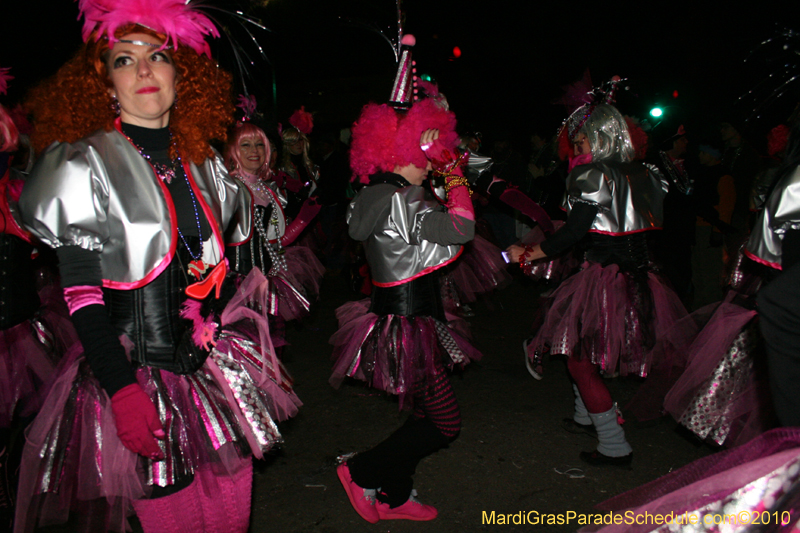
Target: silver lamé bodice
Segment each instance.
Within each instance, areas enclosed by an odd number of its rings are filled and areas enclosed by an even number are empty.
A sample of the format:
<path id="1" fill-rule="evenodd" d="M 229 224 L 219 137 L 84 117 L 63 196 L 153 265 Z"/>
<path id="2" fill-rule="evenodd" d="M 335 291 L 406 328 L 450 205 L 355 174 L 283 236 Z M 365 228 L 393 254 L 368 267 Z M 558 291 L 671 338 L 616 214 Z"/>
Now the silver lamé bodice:
<path id="1" fill-rule="evenodd" d="M 759 215 L 746 246 L 746 253 L 750 258 L 774 268 L 781 269 L 782 244 L 785 233 L 789 229 L 800 229 L 800 166 L 777 183 Z"/>
<path id="2" fill-rule="evenodd" d="M 663 200 L 668 190 L 668 183 L 661 173 L 653 166 L 632 162 L 603 161 L 576 167 L 568 176 L 566 186 L 566 194 L 563 206 L 569 214 L 575 203 L 582 202 L 597 206 L 599 210 L 590 232 L 614 235 L 621 235 L 643 231 L 661 229 L 663 221 Z"/>
<path id="3" fill-rule="evenodd" d="M 40 239 L 53 248 L 72 245 L 100 252 L 103 286 L 122 289 L 141 287 L 165 269 L 174 255 L 178 238 L 174 207 L 166 187 L 155 174 L 151 166 L 122 134 L 115 130 L 108 132 L 101 130 L 74 144 L 53 143 L 38 161 L 25 185 L 19 205 L 24 225 Z M 202 258 L 213 265 L 222 259 L 224 242 L 232 244 L 246 241 L 251 231 L 250 193 L 238 182 L 229 177 L 221 157 L 207 158 L 201 165 L 183 164 L 214 234 Z"/>
<path id="4" fill-rule="evenodd" d="M 378 286 L 390 286 L 403 283 L 437 269 L 451 262 L 460 255 L 462 248 L 460 244 L 443 245 L 423 239 L 420 235 L 427 216 L 434 212 L 444 212 L 444 208 L 420 186 L 410 186 L 399 188 L 395 185 L 383 183 L 363 188 L 350 204 L 347 217 L 351 237 L 363 241 L 373 283 Z"/>

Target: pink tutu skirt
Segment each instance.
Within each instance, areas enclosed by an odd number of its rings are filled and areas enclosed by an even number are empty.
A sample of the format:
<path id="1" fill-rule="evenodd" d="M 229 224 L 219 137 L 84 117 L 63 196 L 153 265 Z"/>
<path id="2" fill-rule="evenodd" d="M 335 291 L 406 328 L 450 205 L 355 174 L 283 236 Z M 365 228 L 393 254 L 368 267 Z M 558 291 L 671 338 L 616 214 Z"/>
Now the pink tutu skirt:
<path id="1" fill-rule="evenodd" d="M 797 531 L 800 513 L 800 428 L 779 428 L 770 431 L 741 446 L 699 459 L 658 479 L 599 504 L 597 512 L 605 516 L 610 512 L 633 519 L 613 525 L 599 525 L 584 527 L 580 531 L 600 531 L 604 533 L 630 533 L 688 531 L 727 532 L 766 531 Z M 644 513 L 654 516 L 670 517 L 671 524 L 656 524 Z M 695 521 L 687 525 L 687 519 Z"/>
<path id="2" fill-rule="evenodd" d="M 534 262 L 530 271 L 526 273 L 530 277 L 536 280 L 544 280 L 557 283 L 571 275 L 580 265 L 580 261 L 573 250 L 569 250 L 552 258 L 548 258 Z M 538 225 L 524 236 L 521 240 L 522 245 L 536 245 L 541 243 L 546 240 L 546 236 Z M 553 223 L 556 230 L 564 225 L 564 221 L 555 220 Z"/>
<path id="3" fill-rule="evenodd" d="M 42 306 L 34 317 L 10 328 L 0 331 L 0 428 L 7 428 L 15 416 L 30 416 L 38 412 L 54 378 L 56 365 L 68 348 L 78 340 L 67 312 L 66 306 L 58 295 L 61 290 L 56 286 L 47 286 L 39 291 Z"/>
<path id="4" fill-rule="evenodd" d="M 758 379 L 759 374 L 754 367 L 755 360 L 764 354 L 757 349 L 760 341 L 755 312 L 726 301 L 718 305 L 710 320 L 686 350 L 687 362 L 685 369 L 665 397 L 664 407 L 675 419 L 702 439 L 708 439 L 720 445 L 736 446 L 751 439 L 769 427 L 769 391 L 764 379 Z"/>
<path id="5" fill-rule="evenodd" d="M 502 256 L 500 249 L 482 237 L 475 235 L 474 239 L 464 247 L 462 255 L 455 263 L 450 272 L 451 279 L 457 291 L 461 301 L 468 303 L 474 302 L 478 295 L 506 286 L 511 281 L 511 277 L 507 270 L 507 265 Z"/>
<path id="6" fill-rule="evenodd" d="M 265 301 L 263 274 L 254 269 L 221 315 L 222 330 L 203 367 L 191 375 L 177 375 L 165 370 L 141 366 L 136 371 L 136 378 L 158 409 L 166 437 L 160 444 L 165 459 L 153 460 L 137 455 L 124 447 L 117 436 L 110 400 L 92 373 L 78 344 L 60 363 L 56 380 L 39 414 L 27 431 L 20 477 L 15 531 L 26 532 L 38 527 L 68 521 L 70 510 L 91 514 L 93 524 L 116 531 L 126 531 L 132 501 L 147 497 L 153 485 L 169 486 L 181 477 L 205 468 L 233 475 L 251 454 L 259 458 L 283 440 L 275 423 L 295 415 L 301 403 L 291 389 L 292 381 L 275 355 L 259 348 L 268 334 L 265 317 L 255 317 L 251 300 L 254 294 Z"/>
<path id="7" fill-rule="evenodd" d="M 310 309 L 311 302 L 318 298 L 320 283 L 326 269 L 309 248 L 301 245 L 296 245 L 285 248 L 287 271 L 277 271 L 277 274 L 269 276 L 270 284 L 270 314 L 278 316 L 287 321 L 301 318 L 307 315 Z"/>
<path id="8" fill-rule="evenodd" d="M 378 315 L 369 312 L 370 299 L 359 301 L 349 302 L 338 308 L 336 313 L 340 328 L 329 340 L 334 346 L 333 358 L 334 366 L 330 382 L 337 389 L 345 377 L 353 377 L 385 392 L 399 396 L 401 408 L 413 406 L 413 392 L 435 377 L 443 366 L 450 369 L 457 365 L 461 366 L 481 358 L 481 353 L 467 340 L 469 334 L 465 321 L 448 315 L 448 325 L 431 317 L 421 316 Z"/>
<path id="9" fill-rule="evenodd" d="M 536 335 L 528 348 L 544 353 L 549 347 L 551 353 L 580 358 L 588 357 L 606 373 L 613 373 L 618 367 L 621 375 L 633 374 L 646 377 L 652 363 L 654 342 L 666 333 L 675 322 L 687 314 L 679 299 L 654 272 L 647 273 L 646 285 L 650 295 L 643 294 L 635 280 L 614 264 L 604 267 L 598 263 L 586 262 L 580 271 L 564 281 L 551 295 L 549 308 Z"/>

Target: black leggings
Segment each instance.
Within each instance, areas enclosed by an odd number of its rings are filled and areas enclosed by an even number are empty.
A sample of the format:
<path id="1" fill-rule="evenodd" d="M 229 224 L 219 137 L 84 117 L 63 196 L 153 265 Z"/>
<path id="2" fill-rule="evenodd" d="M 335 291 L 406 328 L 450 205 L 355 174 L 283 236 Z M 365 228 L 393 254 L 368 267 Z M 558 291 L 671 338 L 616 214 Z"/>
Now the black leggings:
<path id="1" fill-rule="evenodd" d="M 353 481 L 359 486 L 369 489 L 380 489 L 377 499 L 394 507 L 404 504 L 409 498 L 413 485 L 412 477 L 420 460 L 446 446 L 458 436 L 461 426 L 461 420 L 459 408 L 446 372 L 442 369 L 433 380 L 419 387 L 419 391 L 414 394 L 414 411 L 404 424 L 385 440 L 373 448 L 356 456 L 347 462 Z"/>

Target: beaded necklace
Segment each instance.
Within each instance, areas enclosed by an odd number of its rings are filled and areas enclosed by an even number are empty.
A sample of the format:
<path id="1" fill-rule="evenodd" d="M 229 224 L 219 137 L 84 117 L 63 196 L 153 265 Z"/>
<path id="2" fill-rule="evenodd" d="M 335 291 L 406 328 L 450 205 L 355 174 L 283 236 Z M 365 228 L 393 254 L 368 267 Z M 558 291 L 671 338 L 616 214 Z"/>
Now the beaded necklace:
<path id="1" fill-rule="evenodd" d="M 132 143 L 142 157 L 150 163 L 159 178 L 169 186 L 176 175 L 176 160 L 171 159 L 169 165 L 153 161 L 150 155 L 144 152 L 143 148 L 137 145 L 129 136 L 125 135 L 128 140 Z M 170 130 L 170 148 L 174 143 L 172 133 Z M 177 162 L 181 164 L 181 159 L 179 154 L 177 157 Z"/>
<path id="2" fill-rule="evenodd" d="M 202 264 L 202 259 L 204 248 L 204 243 L 202 229 L 196 197 L 187 173 L 183 173 L 192 203 L 199 239 L 199 249 L 196 254 L 191 248 L 188 242 L 178 226 L 177 230 L 178 234 L 192 259 L 192 264 L 198 265 Z M 136 144 L 130 136 L 122 132 L 127 139 L 138 152 L 153 168 L 158 178 L 169 186 L 176 175 L 176 160 L 170 160 L 169 165 L 153 161 L 150 155 L 145 152 L 143 148 Z M 181 155 L 177 155 L 177 164 L 182 165 Z M 170 130 L 170 147 L 173 143 L 172 134 Z M 197 277 L 199 275 L 192 272 L 191 267 L 189 272 Z M 206 270 L 205 268 L 199 269 L 201 274 Z"/>

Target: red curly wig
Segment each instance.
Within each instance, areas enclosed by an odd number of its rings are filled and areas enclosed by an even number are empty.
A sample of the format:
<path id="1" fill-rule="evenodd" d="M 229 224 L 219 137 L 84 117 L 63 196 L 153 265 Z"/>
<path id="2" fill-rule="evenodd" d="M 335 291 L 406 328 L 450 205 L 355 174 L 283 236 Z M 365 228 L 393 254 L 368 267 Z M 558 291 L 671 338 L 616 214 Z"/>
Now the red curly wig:
<path id="1" fill-rule="evenodd" d="M 425 99 L 415 103 L 406 113 L 398 112 L 388 105 L 371 103 L 364 107 L 359 118 L 353 126 L 350 157 L 354 178 L 366 184 L 370 175 L 381 171 L 390 172 L 397 166 L 401 167 L 411 164 L 424 169 L 427 165 L 427 159 L 420 147 L 420 136 L 426 129 L 438 129 L 440 142 L 454 154 L 460 138 L 456 132 L 456 119 L 454 114 L 442 107 L 433 99 Z"/>
<path id="2" fill-rule="evenodd" d="M 52 77 L 33 89 L 24 106 L 33 114 L 35 125 L 32 141 L 38 153 L 55 141 L 73 143 L 99 129 L 112 130 L 116 115 L 111 106 L 112 99 L 108 91 L 110 84 L 105 60 L 109 48 L 107 39 L 90 38 L 76 54 Z M 169 123 L 175 142 L 173 157 L 179 155 L 198 164 L 214 153 L 208 141 L 215 138 L 224 142 L 227 138 L 227 128 L 233 121 L 234 108 L 231 91 L 231 76 L 206 57 L 198 54 L 189 47 L 180 47 L 171 54 L 177 71 L 176 91 L 176 104 L 171 111 Z M 117 39 L 132 33 L 144 33 L 164 41 L 165 36 L 135 24 L 127 24 L 114 32 Z"/>
<path id="3" fill-rule="evenodd" d="M 0 103 L 0 152 L 11 152 L 17 149 L 19 137 L 19 132 L 11 116 Z"/>

